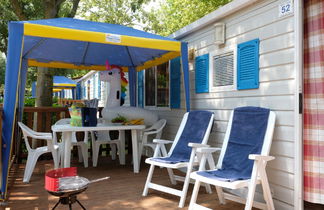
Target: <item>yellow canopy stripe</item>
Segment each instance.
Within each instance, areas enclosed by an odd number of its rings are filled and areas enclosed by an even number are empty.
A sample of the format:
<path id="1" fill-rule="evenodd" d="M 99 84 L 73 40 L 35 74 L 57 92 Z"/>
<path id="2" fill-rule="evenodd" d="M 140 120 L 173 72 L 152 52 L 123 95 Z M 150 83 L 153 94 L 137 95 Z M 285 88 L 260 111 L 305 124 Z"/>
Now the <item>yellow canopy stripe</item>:
<path id="1" fill-rule="evenodd" d="M 162 40 L 130 36 L 114 34 L 110 34 L 99 32 L 88 31 L 73 29 L 50 26 L 26 23 L 24 25 L 24 35 L 30 36 L 61 39 L 82 41 L 118 45 L 126 46 L 147 48 L 160 50 L 175 51 L 181 52 L 181 43 L 176 41 Z M 109 36 L 112 36 L 118 39 L 109 39 Z"/>
<path id="2" fill-rule="evenodd" d="M 63 89 L 53 89 L 54 94 L 56 92 L 62 91 L 61 90 Z"/>
<path id="3" fill-rule="evenodd" d="M 70 63 L 58 62 L 39 62 L 33 59 L 29 59 L 28 62 L 28 66 L 44 67 L 55 68 L 77 69 L 93 70 L 102 71 L 106 70 L 106 66 L 104 65 L 93 65 L 89 66 L 83 65 L 75 65 Z M 139 71 L 164 63 L 170 60 L 179 56 L 180 56 L 180 52 L 168 52 L 160 57 L 150 61 L 148 61 L 141 66 L 136 67 L 136 70 Z M 124 72 L 128 72 L 128 67 L 122 67 L 122 68 Z"/>
<path id="4" fill-rule="evenodd" d="M 145 62 L 142 66 L 139 66 L 135 69 L 138 71 L 142 70 L 155 66 L 162 64 L 170 60 L 179 56 L 180 56 L 180 52 L 171 52 L 167 53 L 160 57 L 150 61 Z"/>
<path id="5" fill-rule="evenodd" d="M 70 88 L 75 87 L 76 87 L 76 84 L 71 84 L 57 83 L 53 83 L 53 86 L 58 86 L 57 88 L 61 88 L 59 86 L 66 87 L 72 87 Z"/>

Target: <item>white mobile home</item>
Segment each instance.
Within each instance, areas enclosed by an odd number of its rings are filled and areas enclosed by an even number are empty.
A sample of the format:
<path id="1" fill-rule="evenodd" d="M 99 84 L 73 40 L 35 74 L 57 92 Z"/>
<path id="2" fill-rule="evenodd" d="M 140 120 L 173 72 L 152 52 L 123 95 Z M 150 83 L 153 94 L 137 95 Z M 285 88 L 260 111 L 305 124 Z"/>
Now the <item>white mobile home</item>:
<path id="1" fill-rule="evenodd" d="M 99 106 L 103 106 L 105 102 L 106 97 L 104 97 L 108 94 L 105 94 L 107 90 L 107 85 L 106 83 L 99 80 L 99 73 L 96 71 L 91 71 L 85 75 L 79 79 L 78 78 L 77 82 L 80 86 L 80 90 L 79 96 L 80 94 L 80 99 L 88 100 L 96 98 L 99 99 Z"/>
<path id="2" fill-rule="evenodd" d="M 104 107 L 105 105 L 109 90 L 109 83 L 104 81 L 99 80 L 99 71 L 91 71 L 85 75 L 79 79 L 78 78 L 77 82 L 80 86 L 80 90 L 79 96 L 80 94 L 80 99 L 85 100 L 89 100 L 97 98 L 99 101 L 98 106 L 100 107 Z M 128 87 L 126 87 L 126 89 L 125 106 L 129 106 L 129 100 Z M 126 72 L 125 77 L 127 80 L 128 75 Z"/>
<path id="3" fill-rule="evenodd" d="M 276 159 L 268 164 L 267 170 L 276 209 L 303 209 L 302 165 L 301 114 L 299 114 L 299 93 L 302 88 L 302 82 L 300 77 L 302 57 L 301 50 L 301 16 L 300 5 L 298 1 L 276 0 L 235 0 L 174 33 L 171 37 L 179 40 L 188 42 L 189 49 L 191 100 L 191 109 L 196 110 L 212 110 L 215 114 L 215 121 L 212 133 L 209 140 L 209 144 L 221 147 L 230 112 L 233 108 L 241 106 L 256 106 L 267 107 L 275 111 L 277 118 L 271 153 Z M 181 109 L 167 109 L 149 105 L 144 93 L 144 107 L 156 110 L 161 118 L 167 119 L 167 126 L 163 133 L 165 139 L 170 139 L 174 137 L 185 109 L 185 102 L 181 99 Z M 181 98 L 183 99 L 184 95 L 182 87 Z M 144 81 L 144 90 L 148 89 Z"/>

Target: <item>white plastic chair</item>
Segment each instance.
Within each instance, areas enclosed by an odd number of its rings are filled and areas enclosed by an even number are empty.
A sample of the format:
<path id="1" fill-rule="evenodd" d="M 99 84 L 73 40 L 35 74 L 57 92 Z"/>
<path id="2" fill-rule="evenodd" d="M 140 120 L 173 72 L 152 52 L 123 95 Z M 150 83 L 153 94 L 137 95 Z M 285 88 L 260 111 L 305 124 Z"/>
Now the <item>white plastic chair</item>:
<path id="1" fill-rule="evenodd" d="M 153 142 L 157 143 L 153 158 L 147 158 L 145 162 L 151 165 L 149 171 L 142 196 L 147 196 L 149 189 L 152 189 L 175 195 L 180 197 L 179 207 L 183 208 L 190 180 L 189 176 L 193 169 L 193 166 L 198 164 L 198 158 L 194 155 L 197 148 L 206 146 L 213 123 L 214 114 L 212 112 L 204 111 L 192 111 L 185 114 L 179 128 L 174 141 L 154 139 Z M 152 182 L 152 178 L 155 166 L 167 168 L 171 183 L 175 185 L 177 180 L 184 182 L 182 190 L 178 190 L 173 188 L 160 185 Z M 181 168 L 185 168 L 187 169 L 185 177 L 174 175 L 172 169 L 179 169 Z M 166 151 L 165 144 L 172 144 L 169 154 Z M 207 191 L 211 193 L 210 187 L 206 185 Z M 160 150 L 164 157 L 158 157 Z"/>
<path id="2" fill-rule="evenodd" d="M 105 144 L 109 144 L 111 148 L 111 154 L 112 160 L 115 160 L 116 158 L 117 151 L 120 151 L 121 147 L 121 131 L 119 131 L 118 139 L 111 140 L 109 133 L 109 131 L 98 131 L 97 134 L 97 139 L 95 136 L 94 132 L 91 132 L 92 145 L 93 155 L 92 159 L 93 161 L 93 167 L 96 167 L 98 162 L 99 150 L 101 145 Z M 123 157 L 119 156 L 120 165 L 121 164 L 126 160 L 122 160 Z"/>
<path id="3" fill-rule="evenodd" d="M 27 161 L 24 173 L 23 182 L 29 182 L 37 161 L 39 157 L 40 156 L 45 153 L 51 152 L 53 157 L 54 163 L 54 167 L 58 169 L 59 159 L 59 146 L 53 138 L 51 133 L 36 132 L 31 129 L 21 122 L 18 122 L 19 127 L 21 128 L 28 153 Z M 47 141 L 47 146 L 37 147 L 39 148 L 33 149 L 31 148 L 29 144 L 28 137 L 30 137 L 34 139 L 45 140 Z"/>
<path id="4" fill-rule="evenodd" d="M 149 136 L 153 136 L 153 139 L 160 139 L 162 135 L 163 128 L 164 128 L 166 124 L 166 120 L 164 119 L 160 119 L 150 127 L 146 129 L 143 130 L 143 132 L 141 140 L 139 149 L 139 153 L 140 157 L 139 156 L 139 161 L 141 160 L 141 156 L 144 150 L 144 147 L 149 148 L 151 148 L 154 153 L 155 147 L 156 149 L 156 144 L 152 142 L 148 142 L 148 138 Z M 159 156 L 161 156 L 160 154 Z"/>
<path id="5" fill-rule="evenodd" d="M 190 177 L 196 180 L 189 207 L 190 210 L 205 209 L 209 209 L 196 203 L 200 185 L 201 183 L 215 185 L 219 200 L 221 204 L 225 204 L 226 199 L 231 200 L 245 204 L 245 210 L 250 210 L 253 206 L 257 208 L 274 210 L 274 206 L 266 173 L 265 169 L 267 162 L 275 158 L 269 155 L 275 123 L 275 113 L 270 110 L 268 117 L 263 119 L 265 130 L 260 131 L 261 135 L 257 135 L 260 140 L 247 140 L 247 138 L 242 138 L 232 137 L 232 127 L 236 128 L 241 134 L 246 133 L 246 134 L 255 133 L 255 128 L 260 126 L 261 120 L 250 120 L 243 126 L 239 125 L 237 118 L 233 119 L 236 111 L 233 111 L 230 118 L 224 140 L 222 148 L 201 148 L 196 151 L 202 155 L 199 171 L 191 173 Z M 212 172 L 229 170 L 230 171 L 236 170 L 240 175 L 245 168 L 249 168 L 250 178 L 246 178 L 249 176 L 228 179 L 230 175 L 226 177 L 215 174 Z M 243 142 L 245 148 L 247 144 L 246 142 L 250 142 L 248 148 L 254 148 L 254 149 L 248 151 L 258 150 L 262 152 L 258 154 L 244 154 L 243 157 L 239 157 L 239 161 L 234 161 L 232 154 L 236 155 L 233 149 L 235 147 L 240 149 L 242 155 Z M 244 188 L 248 188 L 247 198 L 245 199 L 232 194 L 223 192 L 222 188 L 235 189 Z M 253 201 L 255 192 L 256 184 L 262 184 L 264 200 L 267 202 L 264 203 Z M 221 151 L 217 166 L 215 165 L 211 154 L 216 151 Z M 240 107 L 243 108 L 253 108 L 253 110 L 248 114 L 243 115 L 245 119 L 249 118 L 253 115 L 261 113 L 258 111 L 254 110 L 255 107 Z M 244 167 L 242 171 L 234 165 L 240 162 L 239 165 L 244 165 L 241 163 L 247 163 L 248 167 Z M 205 171 L 206 160 L 209 164 L 209 166 L 212 170 Z M 227 156 L 229 160 L 224 167 L 222 166 Z M 256 144 L 260 144 L 259 149 L 255 149 Z M 253 162 L 249 163 L 249 160 L 253 160 Z M 260 107 L 260 110 L 266 110 Z M 244 135 L 236 135 L 240 137 Z M 258 125 L 253 126 L 254 123 Z"/>
<path id="6" fill-rule="evenodd" d="M 73 146 L 77 146 L 78 152 L 78 156 L 79 162 L 83 162 L 84 163 L 84 167 L 87 168 L 88 166 L 88 132 L 84 132 L 84 140 L 82 141 L 77 141 L 76 132 L 72 132 L 71 141 L 71 145 Z M 56 125 L 60 125 L 69 124 L 70 122 L 70 118 L 63 118 L 65 119 L 61 119 L 54 124 Z M 55 139 L 57 140 L 57 136 L 55 131 L 53 134 Z M 63 150 L 61 154 L 62 156 L 63 154 Z"/>

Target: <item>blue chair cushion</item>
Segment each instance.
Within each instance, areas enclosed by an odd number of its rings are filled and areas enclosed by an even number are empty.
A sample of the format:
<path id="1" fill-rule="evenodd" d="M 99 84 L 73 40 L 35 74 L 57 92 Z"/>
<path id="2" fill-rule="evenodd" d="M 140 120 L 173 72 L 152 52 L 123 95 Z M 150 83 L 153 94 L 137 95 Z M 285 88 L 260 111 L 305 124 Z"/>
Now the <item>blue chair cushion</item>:
<path id="1" fill-rule="evenodd" d="M 204 137 L 208 127 L 211 117 L 213 113 L 208 111 L 191 111 L 188 115 L 187 121 L 184 128 L 182 133 L 170 157 L 162 158 L 154 158 L 155 161 L 161 162 L 170 163 L 189 162 L 191 151 L 192 148 L 187 145 L 190 143 L 202 143 Z"/>
<path id="2" fill-rule="evenodd" d="M 234 110 L 234 114 L 233 119 L 229 140 L 222 164 L 222 168 L 217 170 L 209 171 L 205 171 L 197 172 L 198 174 L 203 176 L 231 182 L 232 181 L 250 179 L 253 167 L 253 160 L 248 159 L 249 154 L 260 154 L 262 149 L 265 134 L 267 129 L 268 119 L 270 111 L 271 110 L 263 108 L 257 107 L 239 107 Z"/>

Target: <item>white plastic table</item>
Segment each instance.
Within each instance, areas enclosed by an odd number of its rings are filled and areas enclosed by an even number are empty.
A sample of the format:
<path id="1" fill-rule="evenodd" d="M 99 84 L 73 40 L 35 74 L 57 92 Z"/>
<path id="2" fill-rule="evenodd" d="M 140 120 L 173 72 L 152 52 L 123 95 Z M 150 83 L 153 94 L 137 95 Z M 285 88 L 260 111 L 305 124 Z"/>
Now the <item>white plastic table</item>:
<path id="1" fill-rule="evenodd" d="M 121 139 L 121 150 L 119 153 L 121 160 L 121 164 L 125 164 L 125 130 L 131 130 L 132 143 L 133 153 L 133 167 L 134 173 L 139 173 L 139 166 L 140 168 L 139 157 L 138 136 L 137 132 L 141 130 L 145 129 L 145 125 L 117 125 L 110 123 L 111 124 L 98 123 L 96 127 L 83 127 L 71 126 L 70 124 L 60 125 L 53 125 L 51 128 L 53 132 L 62 132 L 62 137 L 64 148 L 64 153 L 62 162 L 64 167 L 70 167 L 71 151 L 71 142 L 72 132 L 97 131 L 109 131 L 116 130 L 120 131 Z"/>

